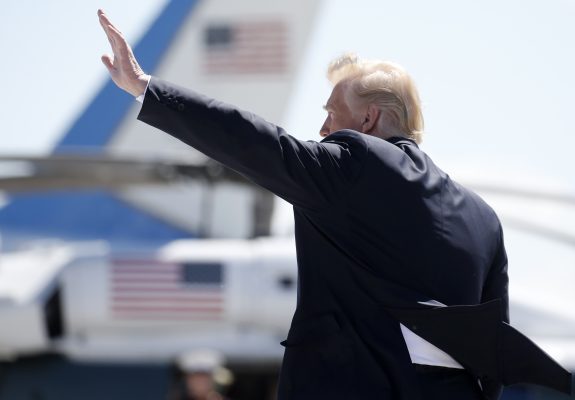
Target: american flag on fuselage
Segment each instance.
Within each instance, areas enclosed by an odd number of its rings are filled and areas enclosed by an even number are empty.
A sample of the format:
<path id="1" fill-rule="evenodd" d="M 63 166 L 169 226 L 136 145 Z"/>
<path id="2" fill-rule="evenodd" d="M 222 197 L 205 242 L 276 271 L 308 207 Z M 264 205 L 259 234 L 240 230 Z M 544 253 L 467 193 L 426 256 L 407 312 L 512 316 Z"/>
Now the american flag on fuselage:
<path id="1" fill-rule="evenodd" d="M 204 72 L 209 75 L 246 74 L 279 74 L 287 72 L 289 58 L 288 54 L 289 48 L 288 30 L 285 22 L 275 19 L 265 19 L 267 20 L 238 21 L 215 23 L 207 25 L 204 31 Z"/>
<path id="2" fill-rule="evenodd" d="M 208 262 L 175 263 L 152 260 L 124 259 L 116 259 L 111 262 L 109 275 L 110 299 L 109 303 L 111 316 L 116 319 L 209 320 L 216 320 L 221 319 L 224 309 L 223 282 L 223 268 L 221 264 Z"/>

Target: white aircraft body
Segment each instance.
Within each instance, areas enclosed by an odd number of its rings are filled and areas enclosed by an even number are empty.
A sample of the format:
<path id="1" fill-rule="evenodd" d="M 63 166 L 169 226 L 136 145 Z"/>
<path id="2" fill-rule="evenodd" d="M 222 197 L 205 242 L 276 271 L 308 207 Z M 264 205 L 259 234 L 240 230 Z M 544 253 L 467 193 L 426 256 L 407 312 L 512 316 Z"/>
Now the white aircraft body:
<path id="1" fill-rule="evenodd" d="M 268 238 L 249 240 L 179 240 L 158 248 L 154 253 L 135 251 L 115 253 L 103 242 L 85 243 L 81 245 L 40 245 L 33 249 L 4 255 L 0 267 L 0 320 L 4 323 L 0 335 L 0 357 L 9 358 L 45 352 L 57 352 L 80 361 L 153 362 L 170 363 L 185 351 L 197 348 L 209 348 L 225 355 L 227 361 L 234 364 L 277 364 L 283 353 L 279 342 L 285 338 L 290 318 L 295 308 L 297 273 L 294 242 L 290 240 Z"/>

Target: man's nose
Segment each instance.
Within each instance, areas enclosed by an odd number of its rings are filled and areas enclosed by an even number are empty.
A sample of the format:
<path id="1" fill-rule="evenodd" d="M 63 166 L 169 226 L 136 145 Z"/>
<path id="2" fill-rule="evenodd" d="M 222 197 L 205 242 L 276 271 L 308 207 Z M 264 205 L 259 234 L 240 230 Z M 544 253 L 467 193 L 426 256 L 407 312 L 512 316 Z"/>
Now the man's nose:
<path id="1" fill-rule="evenodd" d="M 321 137 L 326 137 L 330 134 L 329 123 L 329 118 L 326 118 L 326 119 L 321 128 L 319 133 Z"/>

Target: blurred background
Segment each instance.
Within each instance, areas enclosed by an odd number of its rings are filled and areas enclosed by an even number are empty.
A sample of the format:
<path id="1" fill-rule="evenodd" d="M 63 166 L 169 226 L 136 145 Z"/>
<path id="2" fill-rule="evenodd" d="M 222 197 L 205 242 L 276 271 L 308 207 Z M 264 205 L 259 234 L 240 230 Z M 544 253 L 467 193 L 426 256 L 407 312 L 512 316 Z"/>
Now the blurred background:
<path id="1" fill-rule="evenodd" d="M 332 90 L 324 75 L 328 62 L 343 53 L 396 61 L 406 68 L 417 83 L 424 106 L 426 133 L 422 148 L 453 178 L 479 192 L 497 211 L 503 223 L 509 260 L 512 323 L 568 368 L 575 369 L 575 173 L 572 154 L 575 141 L 572 118 L 575 59 L 573 52 L 575 2 L 568 0 L 526 0 L 353 1 L 178 0 L 21 2 L 4 0 L 0 33 L 2 92 L 0 99 L 0 235 L 0 399 L 201 398 L 200 391 L 216 389 L 233 399 L 272 399 L 282 350 L 279 342 L 285 337 L 295 302 L 296 273 L 291 207 L 256 188 L 182 144 L 136 121 L 140 104 L 111 85 L 99 56 L 111 50 L 95 16 L 102 7 L 131 43 L 146 72 L 254 111 L 303 140 L 320 140 L 318 133 L 325 116 L 322 107 Z M 561 395 L 532 387 L 506 388 L 504 399 L 561 399 Z"/>

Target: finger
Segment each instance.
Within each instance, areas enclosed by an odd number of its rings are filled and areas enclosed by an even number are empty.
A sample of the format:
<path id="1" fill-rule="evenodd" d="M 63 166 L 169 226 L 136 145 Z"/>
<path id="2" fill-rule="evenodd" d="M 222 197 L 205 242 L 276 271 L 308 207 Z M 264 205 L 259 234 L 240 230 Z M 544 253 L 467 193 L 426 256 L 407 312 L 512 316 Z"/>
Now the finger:
<path id="1" fill-rule="evenodd" d="M 102 10 L 98 10 L 98 16 L 99 22 L 102 27 L 107 34 L 107 26 L 111 24 L 109 20 L 105 15 Z"/>
<path id="2" fill-rule="evenodd" d="M 101 59 L 104 65 L 106 66 L 110 73 L 114 71 L 115 71 L 115 69 L 113 63 L 113 57 L 108 54 L 103 54 L 105 55 L 102 55 Z"/>
<path id="3" fill-rule="evenodd" d="M 100 25 L 101 25 L 107 36 L 110 43 L 113 47 L 117 45 L 119 41 L 124 40 L 122 34 L 111 22 L 108 17 L 104 14 L 102 10 L 98 11 Z"/>
<path id="4" fill-rule="evenodd" d="M 106 27 L 109 33 L 109 38 L 112 48 L 114 55 L 118 62 L 126 61 L 134 58 L 132 50 L 130 46 L 123 36 L 121 32 L 116 29 L 113 25 L 109 25 Z"/>
<path id="5" fill-rule="evenodd" d="M 104 12 L 102 9 L 98 10 L 98 14 L 99 20 L 103 27 L 104 26 L 111 25 L 112 23 Z"/>
<path id="6" fill-rule="evenodd" d="M 113 48 L 115 55 L 120 51 L 125 51 L 129 49 L 129 46 L 122 34 L 119 30 L 112 25 L 108 25 L 104 24 L 103 26 L 104 28 L 110 43 Z"/>
<path id="7" fill-rule="evenodd" d="M 116 52 L 115 48 L 116 46 L 116 42 L 114 38 L 111 33 L 108 32 L 107 28 L 104 27 L 104 30 L 106 34 L 108 40 L 114 52 Z"/>
<path id="8" fill-rule="evenodd" d="M 104 27 L 110 29 L 110 28 L 120 36 L 123 36 L 119 29 L 114 26 L 114 25 L 103 11 L 99 10 L 99 14 L 98 12 L 100 22 Z"/>
<path id="9" fill-rule="evenodd" d="M 123 34 L 113 25 L 109 24 L 111 25 L 108 25 L 108 29 L 112 32 L 113 32 L 114 36 L 123 38 Z"/>
<path id="10" fill-rule="evenodd" d="M 115 44 L 115 40 L 113 36 L 113 32 L 110 32 L 109 26 L 110 25 L 105 22 L 104 22 L 102 18 L 99 18 L 99 22 L 106 35 L 109 42 L 113 49 L 114 49 L 116 42 Z"/>

